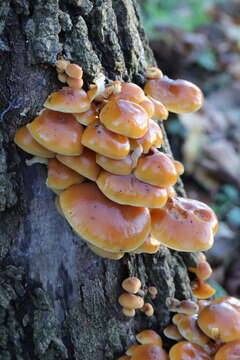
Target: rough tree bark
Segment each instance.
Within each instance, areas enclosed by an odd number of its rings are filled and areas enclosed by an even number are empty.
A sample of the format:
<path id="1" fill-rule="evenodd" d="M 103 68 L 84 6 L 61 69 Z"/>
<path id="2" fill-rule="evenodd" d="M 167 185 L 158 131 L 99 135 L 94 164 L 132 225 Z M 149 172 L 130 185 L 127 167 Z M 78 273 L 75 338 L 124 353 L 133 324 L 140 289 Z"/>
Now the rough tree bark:
<path id="1" fill-rule="evenodd" d="M 0 142 L 0 310 L 0 360 L 17 359 L 82 359 L 116 359 L 134 339 L 135 332 L 150 327 L 160 331 L 168 323 L 169 315 L 165 303 L 166 298 L 175 296 L 181 299 L 191 296 L 190 284 L 185 265 L 195 262 L 194 256 L 173 252 L 163 247 L 155 256 L 126 256 L 120 261 L 105 260 L 92 254 L 81 239 L 76 237 L 67 223 L 55 210 L 53 193 L 45 186 L 46 170 L 41 164 L 30 167 L 25 166 L 25 154 L 15 147 L 12 141 L 16 129 L 30 121 L 42 107 L 44 100 L 50 92 L 59 87 L 53 65 L 60 54 L 82 66 L 85 74 L 85 81 L 87 85 L 100 70 L 110 79 L 132 80 L 140 85 L 144 83 L 144 68 L 155 63 L 148 45 L 134 0 L 0 0 L 0 7 Z M 120 282 L 129 275 L 140 276 L 144 286 L 155 285 L 159 290 L 159 296 L 153 301 L 156 315 L 149 319 L 141 314 L 130 320 L 122 315 L 117 300 L 121 291 Z M 163 150 L 170 152 L 166 139 Z M 183 195 L 181 183 L 178 188 Z"/>

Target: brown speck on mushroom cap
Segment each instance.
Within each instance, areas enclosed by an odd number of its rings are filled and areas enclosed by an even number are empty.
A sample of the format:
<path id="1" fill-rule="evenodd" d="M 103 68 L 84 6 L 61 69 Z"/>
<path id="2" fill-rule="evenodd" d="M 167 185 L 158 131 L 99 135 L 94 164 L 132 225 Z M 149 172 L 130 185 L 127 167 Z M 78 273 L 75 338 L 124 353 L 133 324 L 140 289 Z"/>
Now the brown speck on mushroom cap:
<path id="1" fill-rule="evenodd" d="M 152 208 L 159 208 L 165 205 L 167 200 L 167 193 L 166 189 L 147 184 L 140 181 L 132 174 L 124 176 L 120 175 L 116 175 L 109 173 L 102 170 L 97 180 L 97 184 L 101 191 L 109 198 L 114 201 L 122 204 L 126 204 L 134 206 L 144 206 Z"/>
<path id="2" fill-rule="evenodd" d="M 121 252 L 130 251 L 141 245 L 147 235 L 150 231 L 150 218 L 149 209 L 142 207 L 134 207 L 117 204 L 105 197 L 94 183 L 89 182 L 78 185 L 74 185 L 64 191 L 60 195 L 60 201 L 61 207 L 66 218 L 75 231 L 84 239 L 99 248 L 112 252 Z M 91 220 L 92 216 L 96 220 Z"/>

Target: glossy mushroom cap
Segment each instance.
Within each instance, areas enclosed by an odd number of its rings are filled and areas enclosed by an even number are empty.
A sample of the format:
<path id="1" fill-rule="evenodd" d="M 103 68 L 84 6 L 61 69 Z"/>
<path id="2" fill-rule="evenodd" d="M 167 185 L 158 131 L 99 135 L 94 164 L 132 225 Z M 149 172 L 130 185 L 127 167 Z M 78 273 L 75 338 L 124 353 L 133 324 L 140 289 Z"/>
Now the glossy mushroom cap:
<path id="1" fill-rule="evenodd" d="M 155 67 L 148 67 L 146 70 L 146 78 L 149 79 L 157 79 L 163 77 L 163 73 L 162 72 L 159 68 Z"/>
<path id="2" fill-rule="evenodd" d="M 95 246 L 89 243 L 87 244 L 91 251 L 97 255 L 104 258 L 115 260 L 119 260 L 124 257 L 125 253 L 123 252 L 111 252 L 98 248 Z"/>
<path id="3" fill-rule="evenodd" d="M 152 146 L 153 147 L 160 148 L 163 142 L 163 136 L 162 131 L 158 125 L 157 123 L 150 119 L 149 122 L 149 127 L 145 135 L 142 137 L 138 139 L 130 139 L 130 143 L 131 147 L 133 150 L 139 145 L 143 146 L 143 151 L 144 153 L 148 153 Z"/>
<path id="4" fill-rule="evenodd" d="M 140 180 L 149 184 L 157 186 L 166 187 L 174 185 L 177 181 L 178 175 L 173 162 L 167 155 L 154 149 L 148 154 L 141 157 L 138 161 L 137 166 L 134 172 L 135 176 Z"/>
<path id="5" fill-rule="evenodd" d="M 126 100 L 139 104 L 145 100 L 145 95 L 143 90 L 137 85 L 133 83 L 121 83 L 121 89 L 119 92 L 115 93 L 114 93 L 110 96 L 110 100 Z"/>
<path id="6" fill-rule="evenodd" d="M 183 338 L 178 329 L 176 325 L 172 324 L 170 324 L 170 325 L 166 327 L 163 331 L 164 335 L 168 338 L 173 340 L 178 341 L 182 339 L 183 339 Z"/>
<path id="7" fill-rule="evenodd" d="M 209 337 L 204 334 L 199 327 L 197 321 L 197 315 L 186 315 L 180 319 L 176 324 L 179 331 L 183 338 L 191 342 L 199 345 L 206 344 L 209 342 Z"/>
<path id="8" fill-rule="evenodd" d="M 125 100 L 112 100 L 107 103 L 103 108 L 100 113 L 100 120 L 104 125 L 108 129 L 118 134 L 132 138 L 139 138 L 145 135 L 148 129 L 149 121 L 149 117 L 146 111 L 139 105 L 133 102 Z"/>
<path id="9" fill-rule="evenodd" d="M 143 244 L 139 247 L 133 251 L 133 253 L 138 254 L 145 253 L 149 254 L 153 254 L 157 252 L 160 248 L 161 245 L 159 241 L 157 240 L 150 234 L 145 240 Z"/>
<path id="10" fill-rule="evenodd" d="M 74 113 L 73 115 L 76 120 L 80 123 L 86 126 L 93 122 L 97 119 L 97 107 L 92 102 L 91 105 L 89 109 L 85 112 L 79 113 Z"/>
<path id="11" fill-rule="evenodd" d="M 174 298 L 170 298 L 167 302 L 167 304 L 169 311 L 177 312 L 177 313 L 189 315 L 193 315 L 198 313 L 199 309 L 198 304 L 195 302 L 191 300 L 185 300 L 179 301 L 179 300 Z"/>
<path id="12" fill-rule="evenodd" d="M 182 175 L 184 172 L 184 168 L 183 164 L 179 161 L 174 160 L 173 163 L 174 161 L 175 168 L 178 174 L 178 175 Z"/>
<path id="13" fill-rule="evenodd" d="M 67 113 L 75 113 L 86 112 L 90 106 L 90 102 L 87 95 L 85 91 L 81 89 L 68 87 L 63 87 L 62 89 L 49 95 L 47 99 L 44 104 L 44 107 L 56 111 Z"/>
<path id="14" fill-rule="evenodd" d="M 126 157 L 129 153 L 130 149 L 130 145 L 129 140 L 127 137 L 117 134 L 116 134 L 111 131 L 107 129 L 98 121 L 94 121 L 84 130 L 82 138 L 82 144 L 88 148 L 100 154 L 110 158 L 118 160 Z"/>
<path id="15" fill-rule="evenodd" d="M 235 308 L 229 304 L 222 302 L 220 303 L 212 303 L 207 306 L 200 312 L 198 320 L 198 324 L 202 331 L 209 337 L 215 340 L 223 342 L 228 342 L 240 339 L 240 312 Z"/>
<path id="16" fill-rule="evenodd" d="M 113 174 L 120 175 L 129 175 L 132 171 L 132 167 L 133 161 L 131 157 L 131 155 L 129 155 L 124 158 L 120 160 L 115 160 L 104 156 L 99 154 L 96 154 L 96 163 L 100 166 L 105 170 Z"/>
<path id="17" fill-rule="evenodd" d="M 48 158 L 52 158 L 56 155 L 53 152 L 45 148 L 41 145 L 34 139 L 29 131 L 26 126 L 25 126 L 18 129 L 17 130 L 15 134 L 14 139 L 15 144 L 19 146 L 21 149 L 30 154 L 41 157 Z"/>
<path id="18" fill-rule="evenodd" d="M 143 299 L 139 296 L 133 294 L 123 293 L 125 294 L 121 294 L 118 299 L 119 303 L 123 308 L 134 309 L 139 309 L 143 307 L 144 303 Z"/>
<path id="19" fill-rule="evenodd" d="M 170 359 L 171 360 L 199 360 L 211 360 L 211 358 L 205 350 L 199 345 L 190 343 L 190 342 L 185 341 L 181 341 L 176 344 L 171 348 L 169 353 Z"/>
<path id="20" fill-rule="evenodd" d="M 83 74 L 82 68 L 79 65 L 75 64 L 68 64 L 65 69 L 66 74 L 71 77 L 77 79 L 82 78 Z"/>
<path id="21" fill-rule="evenodd" d="M 236 360 L 240 359 L 240 339 L 232 342 L 230 342 L 224 345 L 219 349 L 215 355 L 214 360 Z"/>
<path id="22" fill-rule="evenodd" d="M 167 203 L 164 209 L 154 209 L 151 211 L 152 225 L 152 232 L 156 239 L 166 246 L 175 250 L 188 252 L 195 251 L 201 251 L 209 249 L 213 244 L 214 239 L 213 236 L 217 225 L 217 219 L 212 209 L 210 209 L 207 205 L 195 200 L 177 197 L 175 198 L 169 198 Z"/>
<path id="23" fill-rule="evenodd" d="M 156 344 L 154 345 L 162 346 L 163 344 L 162 340 L 159 334 L 153 330 L 147 329 L 146 329 L 137 334 L 136 337 L 137 341 L 141 344 Z"/>
<path id="24" fill-rule="evenodd" d="M 193 282 L 192 287 L 192 292 L 195 297 L 201 299 L 207 299 L 213 296 L 216 292 L 216 291 L 213 287 L 206 283 L 202 280 L 201 279 L 197 279 L 197 280 Z"/>
<path id="25" fill-rule="evenodd" d="M 82 153 L 83 147 L 81 144 L 81 139 L 83 131 L 83 126 L 77 122 L 71 114 L 67 114 L 50 110 L 45 110 L 29 124 L 28 123 L 27 127 L 29 131 L 36 141 L 49 150 L 59 154 L 68 155 L 79 155 Z"/>
<path id="26" fill-rule="evenodd" d="M 100 190 L 110 199 L 116 202 L 121 204 L 125 204 L 135 206 L 144 206 L 152 208 L 159 208 L 165 205 L 167 198 L 167 191 L 163 188 L 157 187 L 152 185 L 146 184 L 140 181 L 132 174 L 124 176 L 120 175 L 116 175 L 109 173 L 102 170 L 97 180 L 97 184 Z"/>
<path id="27" fill-rule="evenodd" d="M 209 263 L 205 261 L 201 262 L 200 261 L 196 267 L 188 267 L 188 271 L 189 271 L 196 274 L 197 278 L 198 278 L 202 280 L 207 280 L 212 274 L 212 269 Z"/>
<path id="28" fill-rule="evenodd" d="M 95 182 L 101 169 L 99 165 L 96 162 L 96 154 L 92 151 L 86 148 L 84 148 L 82 154 L 79 156 L 73 156 L 57 155 L 57 159 L 64 164 L 78 173 L 89 179 Z"/>
<path id="29" fill-rule="evenodd" d="M 131 251 L 140 246 L 150 231 L 150 217 L 148 209 L 141 207 L 122 206 L 113 202 L 104 196 L 94 183 L 84 183 L 80 185 L 74 185 L 64 191 L 60 195 L 60 202 L 62 210 L 66 218 L 75 231 L 84 239 L 99 248 L 112 252 L 120 252 Z"/>
<path id="30" fill-rule="evenodd" d="M 140 290 L 141 286 L 141 281 L 136 277 L 129 277 L 124 280 L 121 285 L 123 289 L 129 292 L 134 294 L 138 292 Z"/>
<path id="31" fill-rule="evenodd" d="M 155 108 L 154 103 L 150 100 L 151 99 L 145 96 L 144 100 L 140 103 L 140 106 L 145 109 L 145 110 L 147 113 L 150 119 L 154 114 L 155 110 Z"/>
<path id="32" fill-rule="evenodd" d="M 212 299 L 212 304 L 219 303 L 223 302 L 229 304 L 235 308 L 239 311 L 240 311 L 240 299 L 234 297 L 228 296 L 223 296 L 221 297 L 217 298 L 213 300 Z"/>
<path id="33" fill-rule="evenodd" d="M 144 303 L 144 305 L 141 309 L 141 310 L 145 315 L 149 317 L 153 316 L 154 312 L 154 308 L 153 308 L 152 304 L 148 303 Z"/>
<path id="34" fill-rule="evenodd" d="M 159 101 L 150 96 L 147 97 L 152 101 L 152 102 L 154 106 L 154 112 L 152 116 L 150 117 L 154 120 L 164 120 L 168 119 L 169 113 L 166 107 Z"/>
<path id="35" fill-rule="evenodd" d="M 153 344 L 146 344 L 142 345 L 139 345 L 134 352 L 131 358 L 131 360 L 168 360 L 169 358 L 166 352 L 160 346 Z"/>
<path id="36" fill-rule="evenodd" d="M 80 175 L 71 169 L 59 162 L 58 160 L 54 159 L 49 159 L 48 162 L 48 174 L 47 181 L 46 183 L 48 187 L 54 190 L 63 190 L 69 187 L 74 184 L 79 184 L 83 182 L 84 181 L 84 177 Z"/>
<path id="37" fill-rule="evenodd" d="M 198 111 L 202 107 L 204 100 L 202 92 L 197 86 L 190 82 L 183 80 L 172 80 L 167 77 L 163 77 L 163 78 L 152 80 L 147 81 L 144 90 L 146 94 L 162 102 L 163 104 L 169 111 L 180 114 Z"/>

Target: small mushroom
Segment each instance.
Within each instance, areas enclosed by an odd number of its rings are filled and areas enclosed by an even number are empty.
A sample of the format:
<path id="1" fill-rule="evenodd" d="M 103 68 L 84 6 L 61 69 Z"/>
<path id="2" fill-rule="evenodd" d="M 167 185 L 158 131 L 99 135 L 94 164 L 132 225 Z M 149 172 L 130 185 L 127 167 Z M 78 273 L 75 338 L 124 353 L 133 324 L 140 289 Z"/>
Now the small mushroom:
<path id="1" fill-rule="evenodd" d="M 199 262 L 196 267 L 188 267 L 188 271 L 189 271 L 195 274 L 197 277 L 198 278 L 202 280 L 207 280 L 212 274 L 212 269 L 209 263 L 205 261 L 201 262 Z"/>
<path id="2" fill-rule="evenodd" d="M 192 315 L 198 313 L 199 309 L 197 303 L 191 300 L 184 300 L 180 301 L 176 299 L 168 298 L 167 300 L 167 304 L 169 311 L 171 311 L 179 313 L 188 315 Z"/>
<path id="3" fill-rule="evenodd" d="M 145 303 L 143 307 L 142 306 L 141 310 L 145 315 L 149 317 L 153 316 L 154 312 L 154 310 L 153 306 L 149 303 Z"/>
<path id="4" fill-rule="evenodd" d="M 207 344 L 209 341 L 209 337 L 205 335 L 201 329 L 199 327 L 197 321 L 197 316 L 196 314 L 194 315 L 187 315 L 182 318 L 178 321 L 176 325 L 179 331 L 183 338 L 191 342 L 192 343 L 200 345 Z"/>
<path id="5" fill-rule="evenodd" d="M 137 85 L 133 83 L 131 83 L 124 82 L 120 83 L 121 87 L 118 90 L 118 91 L 112 93 L 111 97 L 110 95 L 110 100 L 127 100 L 132 102 L 138 104 L 142 103 L 145 99 L 145 95 L 143 90 Z"/>
<path id="6" fill-rule="evenodd" d="M 165 350 L 160 347 L 159 345 L 151 344 L 146 344 L 142 345 L 139 345 L 134 352 L 134 353 L 131 358 L 131 360 L 168 360 L 168 356 Z"/>
<path id="7" fill-rule="evenodd" d="M 141 206 L 153 208 L 158 208 L 162 207 L 166 204 L 167 198 L 167 193 L 166 189 L 154 186 L 140 181 L 132 174 L 124 176 L 120 175 L 116 175 L 109 173 L 105 171 L 101 171 L 99 177 L 98 175 L 97 184 L 99 188 L 107 197 L 113 201 L 121 204 L 125 204 L 135 206 Z"/>
<path id="8" fill-rule="evenodd" d="M 136 277 L 129 277 L 123 281 L 121 285 L 123 289 L 130 293 L 136 294 L 140 289 L 141 287 L 141 280 Z"/>
<path id="9" fill-rule="evenodd" d="M 151 118 L 154 120 L 167 120 L 169 115 L 169 113 L 166 107 L 159 101 L 150 96 L 147 97 L 152 101 L 152 102 L 154 106 L 154 112 Z"/>
<path id="10" fill-rule="evenodd" d="M 90 101 L 85 91 L 81 89 L 79 89 L 68 87 L 63 87 L 62 89 L 49 95 L 47 99 L 44 104 L 44 107 L 51 110 L 67 113 L 76 113 L 85 112 L 89 109 L 90 105 Z"/>
<path id="11" fill-rule="evenodd" d="M 62 58 L 56 61 L 56 68 L 58 73 L 64 73 L 67 67 L 70 63 L 71 62 Z"/>
<path id="12" fill-rule="evenodd" d="M 148 289 L 148 291 L 152 299 L 155 299 L 158 293 L 158 291 L 156 287 L 154 286 L 150 286 Z"/>
<path id="13" fill-rule="evenodd" d="M 192 292 L 195 297 L 201 299 L 207 299 L 213 296 L 216 292 L 216 291 L 213 287 L 206 283 L 202 280 L 200 279 L 198 279 L 192 283 Z"/>
<path id="14" fill-rule="evenodd" d="M 151 148 L 151 147 L 155 147 L 157 148 L 161 147 L 161 146 L 163 142 L 163 136 L 162 131 L 158 125 L 157 123 L 150 119 L 149 122 L 149 127 L 145 135 L 142 137 L 138 139 L 130 139 L 130 142 L 131 150 L 134 150 L 137 146 L 141 145 L 144 153 L 147 154 Z"/>
<path id="15" fill-rule="evenodd" d="M 147 81 L 144 90 L 146 94 L 162 102 L 165 107 L 170 111 L 179 114 L 194 112 L 198 110 L 202 107 L 204 100 L 202 92 L 198 87 L 191 82 L 179 79 L 177 80 L 173 80 L 165 76 L 164 77 Z"/>
<path id="16" fill-rule="evenodd" d="M 150 231 L 150 217 L 148 209 L 141 207 L 124 206 L 113 202 L 104 196 L 94 183 L 89 182 L 78 185 L 74 185 L 60 193 L 60 204 L 65 217 L 70 224 L 77 233 L 81 237 L 95 246 L 104 250 L 112 252 L 122 252 L 131 251 L 140 246 Z"/>
<path id="17" fill-rule="evenodd" d="M 83 145 L 92 150 L 100 154 L 113 159 L 119 160 L 125 158 L 129 153 L 130 149 L 130 145 L 129 140 L 127 137 L 117 134 L 116 134 L 109 130 L 105 128 L 103 124 L 98 121 L 94 121 L 84 130 L 83 135 L 81 140 Z"/>
<path id="18" fill-rule="evenodd" d="M 122 308 L 122 311 L 125 316 L 130 317 L 134 317 L 136 313 L 135 309 Z"/>
<path id="19" fill-rule="evenodd" d="M 169 354 L 170 358 L 170 360 L 186 360 L 190 359 L 195 360 L 211 360 L 211 358 L 208 354 L 201 346 L 196 344 L 192 344 L 191 342 L 183 341 L 178 342 L 178 343 L 171 347 Z"/>
<path id="20" fill-rule="evenodd" d="M 91 123 L 97 120 L 97 107 L 92 102 L 91 105 L 89 109 L 86 112 L 76 113 L 73 114 L 74 118 L 81 124 L 87 126 Z"/>
<path id="21" fill-rule="evenodd" d="M 161 337 L 158 333 L 153 330 L 149 329 L 146 329 L 137 334 L 136 337 L 137 341 L 141 344 L 153 344 L 157 345 L 161 347 L 163 345 Z"/>
<path id="22" fill-rule="evenodd" d="M 158 79 L 163 77 L 163 73 L 162 72 L 159 68 L 155 67 L 148 67 L 146 70 L 146 78 L 149 79 Z"/>
<path id="23" fill-rule="evenodd" d="M 115 133 L 132 138 L 139 138 L 145 135 L 148 129 L 149 123 L 149 117 L 146 111 L 139 105 L 133 102 L 126 100 L 119 99 L 121 100 L 112 100 L 107 103 L 103 108 L 100 113 L 100 120 L 108 130 L 112 131 Z"/>
<path id="24" fill-rule="evenodd" d="M 47 158 L 51 158 L 55 157 L 55 153 L 45 148 L 41 145 L 34 139 L 26 126 L 25 126 L 18 129 L 17 130 L 14 137 L 14 141 L 16 145 L 18 145 L 21 149 L 30 154 L 40 157 Z"/>
<path id="25" fill-rule="evenodd" d="M 166 327 L 163 331 L 164 335 L 168 338 L 172 340 L 178 341 L 183 339 L 183 338 L 178 329 L 176 325 L 172 324 L 170 324 L 170 325 Z"/>
<path id="26" fill-rule="evenodd" d="M 81 139 L 83 131 L 83 126 L 77 122 L 71 114 L 67 114 L 60 112 L 49 110 L 45 110 L 30 123 L 27 126 L 29 131 L 36 141 L 44 147 L 51 151 L 59 154 L 68 155 L 79 155 L 83 152 L 83 147 L 81 144 Z"/>
<path id="27" fill-rule="evenodd" d="M 124 293 L 120 295 L 118 299 L 119 303 L 123 308 L 132 309 L 139 309 L 143 307 L 144 303 L 143 299 L 139 296 L 132 294 L 126 293 Z"/>
<path id="28" fill-rule="evenodd" d="M 96 163 L 100 166 L 105 170 L 113 174 L 120 175 L 129 175 L 132 171 L 132 160 L 131 155 L 129 155 L 124 158 L 120 160 L 115 160 L 99 154 L 96 154 Z"/>
<path id="29" fill-rule="evenodd" d="M 79 65 L 75 64 L 68 64 L 65 69 L 66 74 L 70 77 L 78 79 L 81 79 L 83 75 L 83 73 L 82 69 Z"/>

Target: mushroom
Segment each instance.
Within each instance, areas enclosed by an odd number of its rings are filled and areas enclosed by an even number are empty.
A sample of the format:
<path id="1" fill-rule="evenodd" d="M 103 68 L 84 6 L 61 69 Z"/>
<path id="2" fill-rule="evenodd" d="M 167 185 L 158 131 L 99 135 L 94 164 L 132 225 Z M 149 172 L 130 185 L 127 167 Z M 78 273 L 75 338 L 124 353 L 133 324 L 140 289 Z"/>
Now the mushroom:
<path id="1" fill-rule="evenodd" d="M 49 150 L 59 154 L 68 155 L 79 155 L 82 153 L 83 147 L 81 144 L 81 139 L 83 131 L 83 126 L 77 122 L 71 114 L 67 114 L 50 110 L 45 110 L 30 123 L 27 126 L 28 130 L 37 142 Z"/>
<path id="2" fill-rule="evenodd" d="M 181 334 L 183 338 L 193 343 L 200 345 L 207 344 L 209 341 L 209 337 L 204 334 L 199 327 L 197 321 L 198 316 L 195 314 L 193 315 L 187 315 L 181 318 L 177 321 L 176 325 L 180 334 Z"/>
<path id="3" fill-rule="evenodd" d="M 58 155 L 56 156 L 59 161 L 83 176 L 95 182 L 101 169 L 99 165 L 96 162 L 96 154 L 92 151 L 86 148 L 84 148 L 82 154 L 78 156 L 72 156 Z"/>
<path id="4" fill-rule="evenodd" d="M 206 283 L 202 280 L 201 279 L 197 279 L 197 280 L 193 282 L 192 287 L 192 292 L 194 296 L 200 299 L 207 299 L 213 296 L 216 292 L 216 291 L 213 287 Z"/>
<path id="5" fill-rule="evenodd" d="M 172 340 L 178 341 L 183 339 L 183 338 L 178 329 L 176 325 L 172 324 L 170 324 L 170 325 L 166 327 L 163 331 L 164 335 L 168 338 Z"/>
<path id="6" fill-rule="evenodd" d="M 98 121 L 94 121 L 84 130 L 83 135 L 81 140 L 83 145 L 100 154 L 110 158 L 118 160 L 126 157 L 129 153 L 130 149 L 130 145 L 129 140 L 127 137 L 117 134 L 116 134 L 109 130 L 105 128 L 103 124 Z"/>
<path id="7" fill-rule="evenodd" d="M 83 73 L 82 69 L 79 65 L 75 64 L 68 64 L 65 69 L 66 74 L 70 77 L 78 79 L 81 79 L 83 75 Z"/>
<path id="8" fill-rule="evenodd" d="M 135 294 L 136 293 L 140 290 L 141 286 L 141 281 L 136 277 L 129 277 L 124 280 L 121 285 L 123 289 L 127 291 L 128 292 Z"/>
<path id="9" fill-rule="evenodd" d="M 120 175 L 129 175 L 132 171 L 132 160 L 131 155 L 126 156 L 126 157 L 120 160 L 115 160 L 99 154 L 96 154 L 96 163 L 102 167 L 104 169 L 109 172 L 113 174 Z"/>
<path id="10" fill-rule="evenodd" d="M 124 293 L 120 295 L 118 299 L 119 303 L 123 308 L 132 309 L 139 309 L 143 307 L 144 303 L 143 299 L 139 296 L 132 294 L 126 293 Z"/>
<path id="11" fill-rule="evenodd" d="M 66 81 L 69 87 L 73 89 L 81 89 L 83 85 L 83 80 L 80 78 L 74 78 L 67 76 L 66 79 Z"/>
<path id="12" fill-rule="evenodd" d="M 163 345 L 161 337 L 158 333 L 153 330 L 149 329 L 146 329 L 137 334 L 136 337 L 137 341 L 141 344 L 153 344 L 157 345 L 161 347 Z"/>
<path id="13" fill-rule="evenodd" d="M 68 87 L 63 87 L 62 89 L 49 95 L 47 99 L 44 104 L 44 107 L 51 110 L 67 113 L 76 113 L 85 112 L 89 109 L 90 105 L 90 101 L 85 91 L 81 89 Z"/>
<path id="14" fill-rule="evenodd" d="M 199 262 L 196 267 L 188 267 L 188 271 L 193 273 L 196 274 L 197 278 L 201 279 L 202 280 L 207 280 L 212 274 L 212 269 L 209 263 L 205 261 L 201 262 Z"/>
<path id="15" fill-rule="evenodd" d="M 179 176 L 183 174 L 184 172 L 184 168 L 183 164 L 179 161 L 174 160 L 173 163 L 174 161 L 175 168 Z"/>
<path id="16" fill-rule="evenodd" d="M 150 119 L 154 114 L 155 110 L 155 107 L 153 103 L 150 98 L 149 99 L 146 95 L 144 99 L 140 104 L 140 106 L 145 109 L 145 110 L 147 113 Z"/>
<path id="17" fill-rule="evenodd" d="M 144 108 L 137 104 L 133 102 L 126 100 L 118 99 L 120 100 L 111 100 L 104 106 L 99 115 L 101 123 L 103 123 L 106 128 L 118 134 L 132 138 L 139 138 L 145 135 L 148 129 L 149 123 L 149 117 L 147 113 Z"/>
<path id="18" fill-rule="evenodd" d="M 209 249 L 213 245 L 214 237 L 214 233 L 217 228 L 217 219 L 213 210 L 206 205 L 200 202 L 195 200 L 177 197 L 175 198 L 169 198 L 166 205 L 163 209 L 151 209 L 152 228 L 152 232 L 155 238 L 168 247 L 175 250 L 189 252 L 200 251 Z"/>
<path id="19" fill-rule="evenodd" d="M 204 99 L 202 92 L 197 86 L 190 82 L 181 79 L 173 80 L 165 76 L 164 77 L 147 81 L 144 90 L 146 94 L 162 102 L 165 107 L 170 111 L 179 114 L 194 112 L 200 109 L 203 105 Z"/>
<path id="20" fill-rule="evenodd" d="M 55 154 L 51 151 L 45 148 L 41 145 L 34 139 L 29 131 L 26 126 L 25 126 L 18 129 L 17 130 L 14 137 L 14 141 L 16 145 L 18 145 L 21 149 L 30 154 L 40 157 L 51 158 L 55 157 Z"/>
<path id="21" fill-rule="evenodd" d="M 97 255 L 104 258 L 115 260 L 119 260 L 124 257 L 125 253 L 123 252 L 112 252 L 104 250 L 93 245 L 89 243 L 87 244 L 91 251 Z"/>
<path id="22" fill-rule="evenodd" d="M 150 317 L 154 314 L 154 310 L 152 305 L 149 303 L 145 303 L 143 307 L 142 306 L 141 310 L 146 316 Z"/>
<path id="23" fill-rule="evenodd" d="M 122 308 L 122 311 L 125 316 L 130 317 L 134 317 L 136 313 L 135 309 Z"/>
<path id="24" fill-rule="evenodd" d="M 69 187 L 74 184 L 79 184 L 83 182 L 84 181 L 84 177 L 80 175 L 71 169 L 64 165 L 56 159 L 49 159 L 48 162 L 48 174 L 47 178 L 46 185 L 54 191 L 57 190 L 63 190 Z"/>
<path id="25" fill-rule="evenodd" d="M 118 85 L 120 85 L 118 91 L 112 93 L 110 97 L 110 100 L 127 100 L 132 102 L 138 104 L 142 103 L 145 99 L 145 95 L 143 90 L 137 85 L 133 83 L 123 82 L 122 83 L 118 82 Z"/>
<path id="26" fill-rule="evenodd" d="M 161 130 L 157 123 L 150 119 L 149 122 L 149 127 L 145 135 L 142 137 L 138 139 L 130 139 L 130 142 L 131 150 L 134 150 L 137 146 L 141 145 L 145 154 L 147 154 L 151 148 L 151 147 L 155 147 L 157 148 L 161 147 L 161 146 L 163 142 L 163 135 Z"/>
<path id="27" fill-rule="evenodd" d="M 151 297 L 151 299 L 155 299 L 158 293 L 158 291 L 156 287 L 154 286 L 150 286 L 148 289 L 148 291 Z"/>
<path id="28" fill-rule="evenodd" d="M 191 300 L 184 300 L 180 301 L 174 298 L 168 298 L 167 301 L 168 310 L 182 314 L 191 315 L 198 313 L 199 309 L 197 303 Z"/>
<path id="29" fill-rule="evenodd" d="M 171 347 L 169 354 L 170 358 L 170 360 L 189 360 L 187 359 L 196 360 L 211 360 L 211 358 L 208 354 L 201 346 L 196 344 L 192 344 L 191 342 L 183 341 L 178 342 L 178 343 Z"/>
<path id="30" fill-rule="evenodd" d="M 84 183 L 72 186 L 60 194 L 60 202 L 63 213 L 67 220 L 76 232 L 84 239 L 95 246 L 104 250 L 112 252 L 122 252 L 131 251 L 140 246 L 150 231 L 150 217 L 148 209 L 141 207 L 124 206 L 113 202 L 103 195 L 94 183 Z"/>
<path id="31" fill-rule="evenodd" d="M 147 97 L 152 101 L 152 102 L 154 106 L 154 112 L 152 116 L 150 117 L 154 120 L 167 120 L 169 115 L 169 113 L 166 107 L 159 101 L 150 96 Z"/>
<path id="32" fill-rule="evenodd" d="M 165 350 L 160 347 L 159 345 L 151 344 L 146 344 L 142 345 L 139 345 L 135 350 L 131 358 L 131 360 L 167 360 L 169 359 L 167 354 Z"/>
<path id="33" fill-rule="evenodd" d="M 157 186 L 166 187 L 174 185 L 177 181 L 178 175 L 173 162 L 168 156 L 154 148 L 152 148 L 151 152 L 146 155 L 141 156 L 134 171 L 135 176 L 140 180 L 149 184 Z"/>
<path id="34" fill-rule="evenodd" d="M 133 355 L 134 352 L 139 345 L 140 344 L 134 344 L 132 345 L 127 349 L 126 354 L 130 356 Z"/>
<path id="35" fill-rule="evenodd" d="M 163 73 L 162 72 L 159 68 L 155 67 L 148 67 L 146 70 L 146 78 L 149 79 L 158 79 L 163 77 Z"/>
<path id="36" fill-rule="evenodd" d="M 240 339 L 233 341 L 223 345 L 217 352 L 215 355 L 214 360 L 236 360 L 240 359 Z"/>
<path id="37" fill-rule="evenodd" d="M 71 62 L 62 58 L 61 58 L 57 60 L 56 63 L 56 69 L 58 73 L 64 73 L 67 67 L 70 63 Z"/>
<path id="38" fill-rule="evenodd" d="M 149 254 L 154 254 L 159 250 L 161 245 L 159 241 L 154 238 L 151 234 L 149 234 L 141 246 L 134 250 L 133 253 L 138 254 L 146 253 Z"/>
<path id="39" fill-rule="evenodd" d="M 217 298 L 213 300 L 212 299 L 212 304 L 219 303 L 223 302 L 229 304 L 235 308 L 239 311 L 240 311 L 240 299 L 234 297 L 228 296 L 222 296 Z"/>
<path id="40" fill-rule="evenodd" d="M 73 114 L 74 118 L 81 124 L 87 126 L 91 123 L 97 120 L 97 107 L 92 102 L 91 105 L 89 109 L 86 112 L 76 113 Z"/>
<path id="41" fill-rule="evenodd" d="M 200 312 L 198 320 L 198 324 L 201 329 L 207 336 L 216 341 L 228 342 L 240 339 L 240 312 L 230 304 L 223 302 L 220 303 L 211 303 L 207 306 Z"/>
<path id="42" fill-rule="evenodd" d="M 125 204 L 135 206 L 144 206 L 152 208 L 159 208 L 165 205 L 167 200 L 167 193 L 166 189 L 147 184 L 140 181 L 132 174 L 124 176 L 120 175 L 116 175 L 109 173 L 105 171 L 101 171 L 99 177 L 98 175 L 97 184 L 99 188 L 107 197 L 113 201 L 121 204 Z"/>

